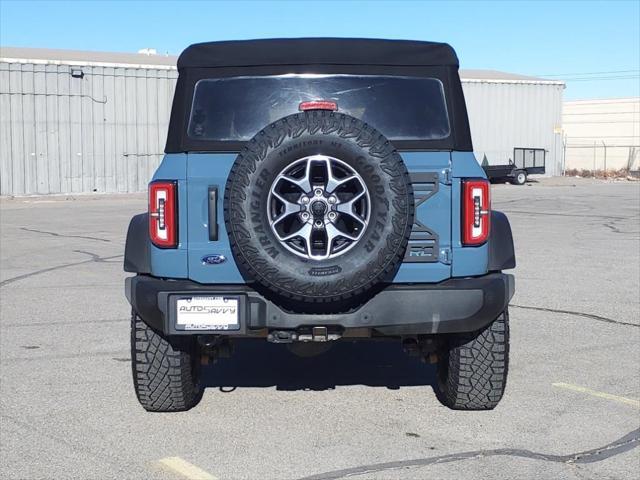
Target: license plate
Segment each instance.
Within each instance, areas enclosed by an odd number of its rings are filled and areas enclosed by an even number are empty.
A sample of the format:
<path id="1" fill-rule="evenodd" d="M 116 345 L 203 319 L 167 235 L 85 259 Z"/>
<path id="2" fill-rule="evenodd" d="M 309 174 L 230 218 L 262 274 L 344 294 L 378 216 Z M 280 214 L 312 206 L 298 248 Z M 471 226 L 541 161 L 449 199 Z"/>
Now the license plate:
<path id="1" fill-rule="evenodd" d="M 238 299 L 219 296 L 194 296 L 178 298 L 176 303 L 177 315 L 177 328 L 188 330 L 236 330 L 240 328 L 238 309 L 239 311 Z"/>

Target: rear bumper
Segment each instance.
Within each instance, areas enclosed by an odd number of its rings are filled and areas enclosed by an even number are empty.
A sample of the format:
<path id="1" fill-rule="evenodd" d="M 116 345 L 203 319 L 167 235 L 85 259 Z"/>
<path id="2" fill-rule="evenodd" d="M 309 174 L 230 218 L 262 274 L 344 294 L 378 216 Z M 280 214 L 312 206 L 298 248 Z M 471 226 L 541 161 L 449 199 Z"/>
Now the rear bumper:
<path id="1" fill-rule="evenodd" d="M 148 325 L 169 335 L 194 334 L 217 334 L 237 336 L 257 336 L 266 330 L 294 330 L 301 327 L 314 326 L 348 329 L 371 329 L 381 335 L 437 334 L 462 332 L 478 330 L 493 321 L 507 306 L 514 293 L 515 283 L 513 275 L 494 273 L 480 277 L 453 279 L 437 284 L 391 284 L 355 311 L 345 313 L 325 314 L 301 314 L 288 312 L 246 285 L 206 285 L 184 280 L 167 280 L 141 275 L 127 278 L 125 288 L 127 297 L 133 308 Z M 175 329 L 175 297 L 195 294 L 211 296 L 228 295 L 238 296 L 241 329 L 237 331 L 179 331 Z"/>

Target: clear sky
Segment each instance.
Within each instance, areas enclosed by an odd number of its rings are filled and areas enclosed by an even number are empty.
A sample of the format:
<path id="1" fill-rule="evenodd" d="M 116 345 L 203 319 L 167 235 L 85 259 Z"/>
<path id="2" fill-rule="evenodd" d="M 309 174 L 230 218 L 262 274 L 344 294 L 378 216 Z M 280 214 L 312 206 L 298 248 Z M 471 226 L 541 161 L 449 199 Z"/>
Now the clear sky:
<path id="1" fill-rule="evenodd" d="M 439 2 L 435 1 L 327 1 L 321 2 L 263 1 L 207 2 L 148 1 L 136 2 L 114 1 L 26 1 L 0 0 L 0 45 L 110 51 L 134 52 L 142 48 L 154 48 L 160 53 L 177 54 L 189 44 L 202 41 L 278 37 L 326 36 L 391 38 L 442 41 L 450 43 L 457 51 L 463 68 L 491 69 L 567 80 L 566 99 L 640 96 L 640 1 L 470 1 Z"/>

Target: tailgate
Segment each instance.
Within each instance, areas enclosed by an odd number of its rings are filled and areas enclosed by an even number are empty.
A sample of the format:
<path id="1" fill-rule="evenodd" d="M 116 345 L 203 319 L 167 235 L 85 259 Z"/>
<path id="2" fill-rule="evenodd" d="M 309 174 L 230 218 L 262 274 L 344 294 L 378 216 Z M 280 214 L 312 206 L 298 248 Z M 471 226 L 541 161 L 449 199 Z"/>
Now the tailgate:
<path id="1" fill-rule="evenodd" d="M 395 283 L 416 282 L 438 282 L 451 277 L 451 186 L 449 182 L 450 152 L 403 152 L 402 157 L 410 173 L 415 196 L 416 214 L 408 248 L 403 262 L 394 280 Z M 235 158 L 235 154 L 202 154 L 188 154 L 187 167 L 187 209 L 179 209 L 188 215 L 188 258 L 189 278 L 200 283 L 244 283 L 233 259 L 224 222 L 223 197 L 227 177 Z M 212 186 L 217 188 L 218 194 L 216 205 L 218 238 L 214 241 L 210 240 L 209 221 L 209 190 Z M 210 255 L 222 255 L 228 260 L 211 266 L 202 260 Z"/>

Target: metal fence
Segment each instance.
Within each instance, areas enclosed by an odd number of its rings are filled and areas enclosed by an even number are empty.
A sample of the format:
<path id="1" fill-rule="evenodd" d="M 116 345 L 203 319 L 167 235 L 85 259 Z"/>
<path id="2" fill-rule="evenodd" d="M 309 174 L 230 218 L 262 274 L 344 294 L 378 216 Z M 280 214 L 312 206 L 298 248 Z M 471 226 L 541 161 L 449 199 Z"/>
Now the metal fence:
<path id="1" fill-rule="evenodd" d="M 586 143 L 577 143 L 568 138 L 564 144 L 565 155 L 564 156 L 565 160 L 563 168 L 563 173 L 567 171 L 602 172 L 612 172 L 621 170 L 636 171 L 640 169 L 640 145 L 629 144 L 609 143 L 603 140 Z"/>

